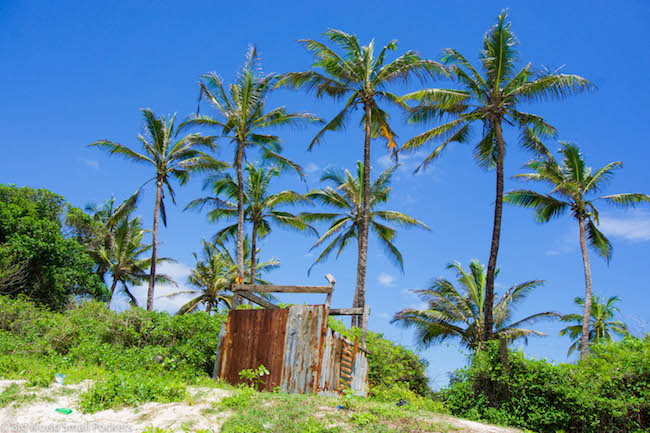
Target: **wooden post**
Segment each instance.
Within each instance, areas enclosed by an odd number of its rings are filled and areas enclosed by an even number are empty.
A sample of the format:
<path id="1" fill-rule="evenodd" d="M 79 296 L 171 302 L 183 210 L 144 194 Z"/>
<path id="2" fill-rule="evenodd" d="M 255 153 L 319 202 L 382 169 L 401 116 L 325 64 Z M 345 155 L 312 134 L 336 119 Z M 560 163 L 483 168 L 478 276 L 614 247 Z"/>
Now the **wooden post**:
<path id="1" fill-rule="evenodd" d="M 370 307 L 367 305 L 365 305 L 364 310 L 362 316 L 361 325 L 362 329 L 361 340 L 361 347 L 365 350 L 367 349 L 366 344 L 366 339 L 368 320 L 370 311 Z"/>
<path id="2" fill-rule="evenodd" d="M 233 295 L 231 309 L 232 310 L 236 310 L 238 305 L 239 305 L 239 299 L 240 297 L 238 292 L 234 290 Z"/>
<path id="3" fill-rule="evenodd" d="M 329 288 L 331 289 L 327 294 L 326 301 L 326 305 L 328 309 L 330 308 L 332 296 L 336 282 L 335 277 L 331 274 L 326 274 L 325 277 L 329 284 Z"/>

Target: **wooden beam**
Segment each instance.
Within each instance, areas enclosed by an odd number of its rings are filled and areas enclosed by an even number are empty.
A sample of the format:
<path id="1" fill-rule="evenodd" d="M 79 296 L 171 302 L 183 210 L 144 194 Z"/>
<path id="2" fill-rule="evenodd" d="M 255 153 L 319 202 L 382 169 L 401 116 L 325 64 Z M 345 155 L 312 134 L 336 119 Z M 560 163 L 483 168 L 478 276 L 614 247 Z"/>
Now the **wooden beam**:
<path id="1" fill-rule="evenodd" d="M 240 292 L 236 292 L 238 295 L 255 303 L 263 307 L 270 309 L 278 309 L 281 308 L 277 306 L 266 300 L 255 295 L 251 293 L 243 292 L 244 291 Z"/>
<path id="2" fill-rule="evenodd" d="M 231 291 L 236 292 L 274 292 L 297 293 L 330 293 L 334 290 L 332 286 L 296 286 L 264 285 L 236 284 L 231 286 Z"/>
<path id="3" fill-rule="evenodd" d="M 340 308 L 338 309 L 330 309 L 329 311 L 329 315 L 363 315 L 364 313 L 364 308 Z"/>
<path id="4" fill-rule="evenodd" d="M 240 296 L 237 292 L 233 292 L 233 295 L 231 303 L 231 310 L 236 310 L 239 304 L 239 300 Z"/>
<path id="5" fill-rule="evenodd" d="M 362 330 L 361 339 L 361 347 L 365 350 L 367 346 L 366 345 L 366 340 L 367 330 L 368 320 L 370 312 L 370 307 L 366 304 L 363 309 L 363 314 L 361 320 L 361 326 Z"/>

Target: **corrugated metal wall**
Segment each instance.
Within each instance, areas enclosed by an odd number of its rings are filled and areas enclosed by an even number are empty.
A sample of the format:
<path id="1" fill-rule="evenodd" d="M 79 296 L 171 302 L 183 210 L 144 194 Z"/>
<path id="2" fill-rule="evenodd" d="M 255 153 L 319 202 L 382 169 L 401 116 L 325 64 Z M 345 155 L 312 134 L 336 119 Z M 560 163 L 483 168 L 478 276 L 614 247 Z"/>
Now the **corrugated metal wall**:
<path id="1" fill-rule="evenodd" d="M 324 305 L 305 305 L 279 309 L 234 310 L 229 312 L 228 320 L 220 331 L 214 374 L 232 384 L 246 383 L 239 375 L 240 371 L 264 365 L 271 374 L 265 377 L 264 389 L 270 391 L 279 385 L 285 393 L 317 393 L 321 395 L 337 395 L 349 388 L 356 394 L 365 396 L 367 392 L 368 362 L 364 352 L 358 348 L 358 339 L 354 344 L 338 333 L 327 327 L 328 308 Z"/>

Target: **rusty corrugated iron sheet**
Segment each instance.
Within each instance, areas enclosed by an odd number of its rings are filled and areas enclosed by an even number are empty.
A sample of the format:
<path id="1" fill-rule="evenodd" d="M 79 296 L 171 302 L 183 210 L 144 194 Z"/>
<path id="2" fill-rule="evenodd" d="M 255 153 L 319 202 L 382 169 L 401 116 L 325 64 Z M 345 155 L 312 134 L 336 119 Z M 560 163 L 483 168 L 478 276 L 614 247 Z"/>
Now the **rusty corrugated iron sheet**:
<path id="1" fill-rule="evenodd" d="M 246 369 L 254 369 L 263 364 L 269 371 L 270 375 L 264 377 L 264 385 L 263 389 L 271 391 L 277 386 L 281 386 L 282 371 L 283 367 L 282 363 L 284 351 L 282 342 L 285 338 L 288 310 L 284 309 L 273 310 L 258 309 L 254 310 L 230 310 L 228 318 L 227 329 L 219 345 L 221 355 L 219 373 L 219 377 L 231 384 L 247 383 L 240 377 L 239 372 Z"/>
<path id="2" fill-rule="evenodd" d="M 317 394 L 325 396 L 333 396 L 341 394 L 345 390 L 349 390 L 358 395 L 367 396 L 368 362 L 365 352 L 359 349 L 358 339 L 353 343 L 342 335 L 328 328 L 325 337 L 320 380 Z"/>
<path id="3" fill-rule="evenodd" d="M 285 339 L 282 381 L 282 388 L 284 392 L 295 393 L 312 393 L 316 391 L 322 355 L 322 351 L 327 322 L 327 311 L 325 305 L 303 305 L 290 307 L 286 326 L 287 330 Z"/>
<path id="4" fill-rule="evenodd" d="M 263 364 L 270 371 L 270 375 L 265 377 L 264 389 L 271 390 L 278 386 L 286 393 L 317 393 L 321 395 L 338 395 L 348 388 L 356 394 L 365 396 L 367 392 L 368 362 L 365 353 L 358 347 L 358 339 L 353 343 L 327 326 L 328 308 L 324 305 L 304 305 L 272 310 L 235 310 L 229 312 L 228 320 L 220 329 L 213 375 L 233 384 L 243 383 L 238 373 L 245 369 L 254 369 Z"/>

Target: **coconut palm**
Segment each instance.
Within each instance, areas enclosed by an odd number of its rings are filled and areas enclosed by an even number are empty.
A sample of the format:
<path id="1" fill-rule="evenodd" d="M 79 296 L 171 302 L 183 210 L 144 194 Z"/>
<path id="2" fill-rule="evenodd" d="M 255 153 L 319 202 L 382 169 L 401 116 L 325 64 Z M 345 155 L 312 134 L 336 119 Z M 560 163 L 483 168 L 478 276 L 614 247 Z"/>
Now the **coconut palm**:
<path id="1" fill-rule="evenodd" d="M 122 284 L 124 293 L 128 296 L 132 304 L 137 306 L 137 300 L 128 286 L 138 285 L 148 280 L 150 276 L 147 271 L 150 267 L 151 256 L 145 254 L 152 250 L 152 245 L 143 243 L 143 237 L 146 231 L 141 228 L 140 217 L 130 220 L 124 217 L 115 228 L 112 240 L 107 247 L 103 245 L 98 249 L 97 253 L 112 280 L 110 291 L 110 297 L 106 305 L 109 307 L 118 284 Z M 155 282 L 173 283 L 167 275 L 158 274 Z M 157 258 L 158 263 L 172 261 L 165 258 Z"/>
<path id="2" fill-rule="evenodd" d="M 487 275 L 484 267 L 475 259 L 469 262 L 469 271 L 465 271 L 459 262 L 450 263 L 446 268 L 457 272 L 457 286 L 447 279 L 441 278 L 435 279 L 428 289 L 415 291 L 427 306 L 420 309 L 412 308 L 404 309 L 395 314 L 392 322 L 407 328 L 415 327 L 417 343 L 424 348 L 451 339 L 457 339 L 465 346 L 475 351 L 480 349 L 485 340 L 485 319 L 484 312 L 487 300 L 486 287 Z M 546 334 L 525 327 L 540 320 L 558 318 L 558 314 L 551 312 L 538 313 L 516 321 L 511 320 L 515 308 L 536 288 L 542 285 L 543 281 L 533 280 L 510 287 L 494 305 L 494 328 L 490 334 L 498 337 L 504 336 L 510 341 L 531 336 L 541 336 Z M 498 267 L 494 273 L 498 276 Z"/>
<path id="3" fill-rule="evenodd" d="M 442 120 L 446 122 L 411 139 L 404 145 L 403 150 L 412 151 L 437 139 L 442 141 L 423 161 L 419 168 L 425 167 L 434 161 L 451 142 L 469 142 L 473 140 L 472 129 L 478 124 L 480 131 L 480 139 L 474 150 L 474 158 L 484 168 L 496 168 L 496 193 L 493 230 L 487 272 L 486 295 L 490 301 L 494 299 L 494 280 L 501 232 L 505 144 L 502 127 L 504 122 L 520 130 L 524 148 L 543 154 L 547 152 L 539 137 L 555 136 L 555 129 L 537 115 L 519 111 L 518 104 L 548 100 L 557 100 L 593 88 L 587 80 L 577 75 L 564 74 L 559 71 L 535 71 L 531 63 L 518 70 L 517 65 L 518 58 L 517 43 L 505 11 L 499 15 L 496 24 L 485 35 L 482 49 L 479 53 L 480 69 L 475 68 L 462 54 L 453 49 L 445 49 L 443 58 L 460 85 L 460 89 L 429 89 L 417 91 L 404 96 L 403 100 L 418 100 L 418 105 L 409 110 L 408 122 L 423 123 Z M 486 339 L 490 339 L 493 301 L 485 304 Z"/>
<path id="4" fill-rule="evenodd" d="M 156 197 L 154 209 L 152 237 L 153 237 L 150 275 L 147 299 L 147 310 L 153 310 L 154 286 L 156 280 L 159 216 L 162 217 L 163 225 L 167 225 L 164 201 L 164 188 L 166 188 L 173 203 L 175 204 L 175 195 L 171 182 L 174 177 L 184 186 L 192 171 L 219 170 L 224 168 L 228 165 L 216 160 L 202 150 L 213 149 L 213 138 L 203 136 L 199 134 L 190 134 L 178 139 L 174 123 L 175 115 L 168 119 L 162 116 L 157 118 L 150 109 L 142 109 L 146 130 L 144 135 L 137 135 L 143 150 L 139 152 L 130 147 L 107 140 L 102 140 L 89 145 L 100 147 L 112 155 L 120 155 L 132 161 L 151 166 L 155 171 L 155 175 L 141 186 L 135 196 L 139 194 L 140 189 L 149 182 L 156 181 Z"/>
<path id="5" fill-rule="evenodd" d="M 595 344 L 607 341 L 613 341 L 613 334 L 622 337 L 626 336 L 629 332 L 626 324 L 620 321 L 612 320 L 619 311 L 616 305 L 621 299 L 616 296 L 602 299 L 598 296 L 594 296 L 592 303 L 590 326 L 588 340 L 589 344 Z M 563 322 L 575 323 L 570 325 L 560 331 L 560 336 L 569 335 L 573 342 L 569 349 L 568 356 L 575 350 L 581 350 L 583 329 L 582 324 L 583 318 L 582 314 L 569 314 L 561 318 Z M 582 309 L 584 309 L 585 299 L 581 297 L 576 297 L 573 302 Z"/>
<path id="6" fill-rule="evenodd" d="M 237 265 L 222 241 L 210 242 L 202 241 L 203 249 L 201 256 L 194 254 L 196 264 L 188 279 L 188 283 L 197 290 L 190 290 L 178 291 L 165 296 L 173 298 L 183 294 L 196 296 L 180 308 L 177 314 L 186 314 L 197 310 L 199 306 L 204 305 L 208 314 L 213 310 L 218 310 L 219 305 L 223 304 L 226 308 L 231 308 L 232 295 L 229 291 L 237 276 Z M 276 260 L 271 260 L 256 265 L 254 274 L 263 285 L 269 282 L 258 278 L 263 274 L 277 268 L 280 263 Z M 249 240 L 245 237 L 245 257 L 250 257 L 252 253 Z M 253 274 L 249 273 L 244 276 L 248 280 L 252 280 Z M 268 298 L 268 293 L 261 296 Z"/>
<path id="7" fill-rule="evenodd" d="M 318 132 L 309 146 L 309 150 L 322 141 L 327 132 L 340 130 L 346 127 L 354 111 L 361 107 L 363 111 L 362 124 L 364 128 L 364 172 L 362 177 L 365 187 L 363 197 L 369 198 L 362 203 L 358 234 L 359 242 L 358 260 L 361 264 L 358 268 L 357 283 L 354 302 L 355 307 L 363 306 L 365 300 L 365 273 L 367 257 L 368 232 L 370 225 L 370 147 L 371 139 L 381 136 L 387 141 L 389 151 L 396 148 L 395 140 L 396 136 L 389 123 L 389 115 L 379 104 L 392 104 L 403 107 L 397 96 L 387 90 L 388 86 L 396 82 L 406 82 L 414 76 L 422 80 L 428 77 L 436 77 L 447 73 L 439 63 L 423 59 L 414 51 L 408 51 L 391 62 L 386 62 L 386 53 L 397 49 L 397 41 L 393 40 L 376 54 L 374 40 L 366 46 L 360 46 L 356 36 L 345 33 L 339 30 L 330 30 L 322 35 L 336 47 L 331 48 L 320 42 L 308 39 L 299 41 L 313 54 L 315 59 L 311 70 L 285 74 L 279 84 L 295 89 L 302 88 L 315 94 L 318 99 L 325 96 L 338 100 L 345 99 L 345 104 L 342 110 Z"/>
<path id="8" fill-rule="evenodd" d="M 115 231 L 124 218 L 128 218 L 135 208 L 136 203 L 138 199 L 138 194 L 132 196 L 119 206 L 116 205 L 115 199 L 112 195 L 101 206 L 94 203 L 88 204 L 85 208 L 86 212 L 90 213 L 91 218 L 97 225 L 92 239 L 85 243 L 87 252 L 97 264 L 97 268 L 96 272 L 104 284 L 107 270 L 107 265 L 105 260 L 100 256 L 99 251 L 102 247 L 107 250 L 111 249 L 115 239 Z"/>
<path id="9" fill-rule="evenodd" d="M 342 173 L 335 170 L 326 171 L 320 181 L 333 184 L 323 189 L 310 191 L 307 195 L 308 198 L 334 210 L 334 212 L 306 212 L 301 215 L 304 220 L 310 222 L 326 221 L 331 223 L 329 229 L 317 240 L 312 249 L 328 243 L 312 266 L 322 261 L 335 251 L 338 258 L 349 242 L 356 238 L 359 250 L 363 248 L 359 234 L 360 229 L 363 225 L 363 206 L 365 195 L 364 180 L 364 164 L 357 161 L 357 171 L 354 175 L 347 170 Z M 382 172 L 369 188 L 370 217 L 369 224 L 387 255 L 403 271 L 403 257 L 395 245 L 396 229 L 390 226 L 429 228 L 423 223 L 398 211 L 380 209 L 388 200 L 391 191 L 390 182 L 397 165 Z M 365 267 L 358 271 L 357 275 L 365 275 L 366 261 L 358 260 L 358 267 Z M 356 307 L 365 307 L 365 296 L 358 299 L 355 294 Z"/>
<path id="10" fill-rule="evenodd" d="M 586 163 L 578 147 L 569 143 L 561 143 L 562 162 L 558 163 L 551 155 L 529 162 L 525 167 L 533 170 L 533 173 L 519 174 L 516 178 L 544 183 L 553 188 L 548 195 L 522 189 L 513 191 L 506 195 L 505 202 L 534 209 L 538 222 L 547 222 L 562 215 L 569 209 L 579 225 L 579 239 L 582 255 L 585 278 L 585 295 L 581 349 L 581 357 L 586 356 L 588 349 L 588 339 L 592 300 L 592 279 L 587 244 L 608 262 L 612 255 L 612 245 L 605 235 L 597 229 L 599 212 L 596 207 L 599 200 L 622 207 L 633 207 L 642 202 L 650 202 L 650 195 L 635 193 L 628 193 L 597 196 L 612 179 L 616 170 L 623 166 L 620 161 L 610 163 L 599 169 L 593 171 Z"/>
<path id="11" fill-rule="evenodd" d="M 249 162 L 246 167 L 247 176 L 244 182 L 244 193 L 245 219 L 252 224 L 250 267 L 250 284 L 256 284 L 255 273 L 251 270 L 256 266 L 258 249 L 257 240 L 269 234 L 272 230 L 272 224 L 301 231 L 310 230 L 316 233 L 314 229 L 303 221 L 300 217 L 278 208 L 311 202 L 304 196 L 290 189 L 273 194 L 269 194 L 269 187 L 272 179 L 280 174 L 280 170 L 275 167 L 270 168 L 258 167 Z M 211 188 L 214 196 L 197 199 L 192 201 L 186 208 L 200 209 L 210 205 L 212 209 L 208 214 L 210 221 L 215 222 L 225 218 L 233 218 L 237 216 L 237 205 L 227 200 L 237 200 L 239 189 L 237 181 L 229 173 L 225 172 L 207 179 L 206 185 Z M 214 236 L 218 239 L 227 236 L 236 236 L 238 223 L 223 228 Z"/>
<path id="12" fill-rule="evenodd" d="M 266 100 L 270 91 L 274 88 L 279 76 L 275 74 L 262 74 L 261 63 L 255 48 L 251 47 L 247 53 L 245 62 L 234 82 L 225 90 L 223 80 L 214 73 L 204 74 L 200 83 L 200 101 L 203 97 L 216 114 L 215 116 L 197 114 L 182 124 L 184 128 L 200 126 L 217 128 L 220 137 L 229 139 L 235 148 L 234 167 L 237 174 L 237 185 L 243 185 L 243 162 L 249 149 L 258 148 L 264 160 L 271 161 L 282 167 L 291 167 L 302 174 L 300 166 L 280 155 L 282 149 L 280 136 L 268 134 L 267 129 L 284 126 L 297 126 L 320 121 L 315 115 L 301 112 L 291 113 L 282 106 L 269 110 L 266 109 Z M 243 252 L 244 230 L 244 189 L 240 187 L 237 198 L 237 271 L 240 282 L 244 277 L 244 256 Z"/>

